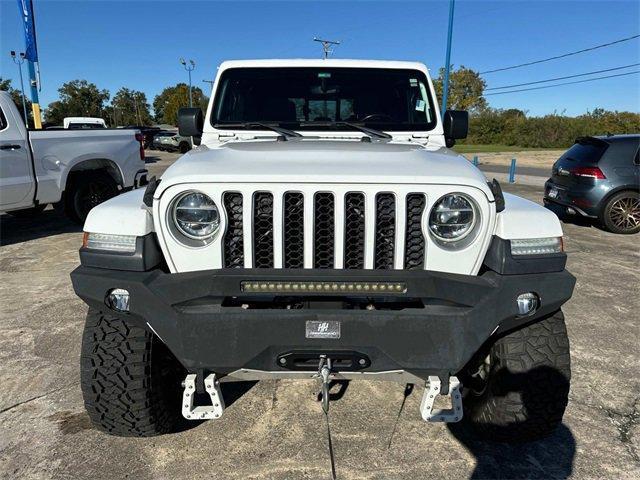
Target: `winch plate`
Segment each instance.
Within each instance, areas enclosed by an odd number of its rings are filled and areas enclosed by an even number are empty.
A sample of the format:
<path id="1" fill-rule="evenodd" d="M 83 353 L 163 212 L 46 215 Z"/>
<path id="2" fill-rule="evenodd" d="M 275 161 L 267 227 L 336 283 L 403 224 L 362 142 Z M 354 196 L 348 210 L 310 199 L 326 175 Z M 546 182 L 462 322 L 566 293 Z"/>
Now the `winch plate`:
<path id="1" fill-rule="evenodd" d="M 371 361 L 367 355 L 354 351 L 298 350 L 296 351 L 290 351 L 277 356 L 276 362 L 279 367 L 290 370 L 299 371 L 317 371 L 319 362 L 321 358 L 330 358 L 332 362 L 332 370 L 336 372 L 345 371 L 356 371 L 364 369 L 371 365 Z"/>

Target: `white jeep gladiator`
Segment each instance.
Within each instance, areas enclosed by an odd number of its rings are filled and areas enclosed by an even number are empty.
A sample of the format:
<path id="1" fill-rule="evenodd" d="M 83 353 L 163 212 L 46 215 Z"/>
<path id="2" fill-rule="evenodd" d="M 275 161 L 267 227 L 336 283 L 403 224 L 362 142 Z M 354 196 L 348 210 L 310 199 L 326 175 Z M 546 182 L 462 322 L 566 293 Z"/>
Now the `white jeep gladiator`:
<path id="1" fill-rule="evenodd" d="M 138 131 L 118 129 L 65 130 L 28 130 L 8 92 L 0 91 L 0 211 L 23 217 L 39 213 L 49 204 L 58 204 L 72 220 L 82 224 L 91 208 L 125 190 L 146 184 L 147 171 L 145 167 L 142 136 Z"/>
<path id="2" fill-rule="evenodd" d="M 565 270 L 561 225 L 555 215 L 538 204 L 502 192 L 497 181 L 489 182 L 474 165 L 448 148 L 467 134 L 467 112 L 447 111 L 441 119 L 428 69 L 421 63 L 342 60 L 263 60 L 225 62 L 220 66 L 206 116 L 198 109 L 181 109 L 179 116 L 180 135 L 195 137 L 201 143 L 145 188 L 124 194 L 93 209 L 87 217 L 80 265 L 71 275 L 76 293 L 89 305 L 82 348 L 82 386 L 86 407 L 95 425 L 110 434 L 144 436 L 173 431 L 185 420 L 217 419 L 224 413 L 224 382 L 286 378 L 319 380 L 326 412 L 331 381 L 359 379 L 395 381 L 422 389 L 421 415 L 426 421 L 464 422 L 494 440 L 523 441 L 550 434 L 561 421 L 568 398 L 570 371 L 569 345 L 561 306 L 571 297 L 576 279 Z"/>

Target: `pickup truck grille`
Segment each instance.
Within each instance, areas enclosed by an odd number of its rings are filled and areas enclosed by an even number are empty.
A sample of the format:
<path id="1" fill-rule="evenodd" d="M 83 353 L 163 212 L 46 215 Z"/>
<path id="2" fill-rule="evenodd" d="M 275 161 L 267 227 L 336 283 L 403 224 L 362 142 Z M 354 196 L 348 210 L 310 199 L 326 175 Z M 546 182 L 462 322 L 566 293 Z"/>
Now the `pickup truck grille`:
<path id="1" fill-rule="evenodd" d="M 333 192 L 318 191 L 307 196 L 297 191 L 287 191 L 274 201 L 274 193 L 265 191 L 256 191 L 251 193 L 227 192 L 222 197 L 227 220 L 227 226 L 222 241 L 224 268 L 268 268 L 367 269 L 424 269 L 425 240 L 421 224 L 426 202 L 425 194 L 419 193 L 398 195 L 392 192 L 378 192 L 368 200 L 364 193 L 352 192 L 337 194 Z M 374 230 L 367 234 L 367 228 Z"/>

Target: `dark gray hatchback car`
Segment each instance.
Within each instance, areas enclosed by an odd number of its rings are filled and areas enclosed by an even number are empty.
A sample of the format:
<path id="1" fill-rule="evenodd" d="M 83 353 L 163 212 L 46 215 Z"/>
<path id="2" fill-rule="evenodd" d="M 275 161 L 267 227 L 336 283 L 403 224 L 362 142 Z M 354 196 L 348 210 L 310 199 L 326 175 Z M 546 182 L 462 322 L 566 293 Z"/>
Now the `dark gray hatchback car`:
<path id="1" fill-rule="evenodd" d="M 560 216 L 577 215 L 598 220 L 604 228 L 615 233 L 630 234 L 640 232 L 640 134 L 588 137 L 578 138 L 573 146 L 558 159 L 553 166 L 552 177 L 545 183 L 544 204 Z"/>

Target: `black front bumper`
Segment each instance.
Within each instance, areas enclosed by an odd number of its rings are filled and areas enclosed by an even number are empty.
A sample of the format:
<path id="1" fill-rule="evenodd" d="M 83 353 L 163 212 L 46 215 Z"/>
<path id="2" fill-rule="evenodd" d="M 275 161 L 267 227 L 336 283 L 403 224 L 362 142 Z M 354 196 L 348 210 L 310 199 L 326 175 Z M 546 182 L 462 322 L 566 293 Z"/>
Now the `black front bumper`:
<path id="1" fill-rule="evenodd" d="M 272 372 L 289 371 L 278 364 L 278 356 L 291 352 L 354 352 L 368 359 L 363 371 L 377 372 L 403 370 L 424 379 L 431 375 L 457 374 L 490 337 L 543 318 L 559 309 L 571 296 L 576 280 L 567 271 L 503 276 L 489 270 L 478 277 L 425 271 L 299 270 L 234 269 L 168 274 L 158 269 L 146 272 L 119 271 L 80 266 L 70 274 L 75 291 L 91 307 L 105 311 L 105 295 L 113 288 L 124 288 L 130 292 L 130 314 L 113 313 L 155 332 L 190 372 L 209 371 L 224 375 L 244 368 Z M 225 306 L 232 298 L 234 303 L 274 299 L 274 294 L 248 294 L 240 288 L 243 281 L 269 282 L 338 281 L 363 282 L 403 282 L 407 292 L 383 295 L 386 300 L 418 299 L 423 308 L 406 308 L 401 310 L 327 309 L 245 309 L 240 306 Z M 306 338 L 306 326 L 309 321 L 340 321 L 340 338 Z M 517 317 L 516 297 L 523 292 L 536 292 L 541 300 L 541 306 L 532 316 Z M 306 294 L 310 298 L 327 294 Z"/>

